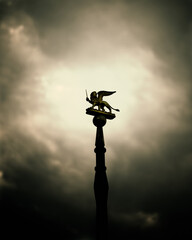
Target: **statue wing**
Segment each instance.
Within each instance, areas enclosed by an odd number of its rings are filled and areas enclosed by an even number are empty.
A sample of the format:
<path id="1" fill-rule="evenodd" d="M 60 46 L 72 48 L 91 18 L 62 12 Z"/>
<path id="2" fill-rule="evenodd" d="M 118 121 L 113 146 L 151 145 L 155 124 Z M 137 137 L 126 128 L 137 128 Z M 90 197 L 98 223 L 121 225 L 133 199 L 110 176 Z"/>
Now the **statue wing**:
<path id="1" fill-rule="evenodd" d="M 98 100 L 101 101 L 102 101 L 103 96 L 107 96 L 111 95 L 117 91 L 99 91 L 98 94 Z"/>

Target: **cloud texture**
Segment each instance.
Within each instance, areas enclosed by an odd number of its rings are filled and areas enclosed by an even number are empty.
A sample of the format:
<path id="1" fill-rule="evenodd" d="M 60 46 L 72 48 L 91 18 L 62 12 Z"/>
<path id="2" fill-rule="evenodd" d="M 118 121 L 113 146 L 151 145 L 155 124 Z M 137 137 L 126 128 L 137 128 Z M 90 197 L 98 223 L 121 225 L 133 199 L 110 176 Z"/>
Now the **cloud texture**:
<path id="1" fill-rule="evenodd" d="M 108 98 L 111 105 L 121 110 L 113 121 L 108 122 L 104 129 L 107 152 L 106 153 L 107 172 L 109 181 L 109 239 L 138 239 L 145 237 L 149 239 L 169 239 L 177 236 L 185 238 L 190 234 L 191 203 L 192 199 L 191 187 L 192 179 L 192 127 L 191 94 L 192 90 L 191 73 L 191 1 L 176 1 L 172 2 L 144 0 L 78 1 L 24 1 L 20 0 L 10 1 L 0 0 L 0 49 L 1 53 L 0 68 L 0 189 L 2 232 L 7 238 L 17 236 L 23 239 L 31 239 L 37 236 L 70 239 L 94 239 L 95 203 L 93 193 L 93 184 L 95 160 L 94 149 L 95 128 L 90 117 L 85 115 L 86 104 L 84 91 L 117 90 L 117 94 Z"/>

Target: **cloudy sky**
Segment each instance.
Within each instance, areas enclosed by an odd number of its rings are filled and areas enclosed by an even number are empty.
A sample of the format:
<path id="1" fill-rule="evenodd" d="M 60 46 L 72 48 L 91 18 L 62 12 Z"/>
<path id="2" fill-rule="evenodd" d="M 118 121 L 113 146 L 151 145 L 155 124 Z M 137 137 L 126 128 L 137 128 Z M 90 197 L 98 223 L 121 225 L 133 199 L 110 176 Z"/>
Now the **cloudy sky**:
<path id="1" fill-rule="evenodd" d="M 8 237 L 18 236 L 22 239 L 30 239 L 38 236 L 44 238 L 51 236 L 55 239 L 90 240 L 94 239 L 95 217 L 95 203 L 93 189 L 95 158 L 94 150 L 95 130 L 91 116 L 85 114 L 85 109 L 91 106 L 85 100 L 85 88 L 89 93 L 100 90 L 117 91 L 114 95 L 105 98 L 113 107 L 121 109 L 113 121 L 108 121 L 104 129 L 106 148 L 106 163 L 110 190 L 108 203 L 109 213 L 109 239 L 169 239 L 176 236 L 184 237 L 191 233 L 192 195 L 191 189 L 192 179 L 192 80 L 191 76 L 192 32 L 192 0 L 161 1 L 153 0 L 65 0 L 0 0 L 0 173 L 0 191 L 2 232 Z"/>

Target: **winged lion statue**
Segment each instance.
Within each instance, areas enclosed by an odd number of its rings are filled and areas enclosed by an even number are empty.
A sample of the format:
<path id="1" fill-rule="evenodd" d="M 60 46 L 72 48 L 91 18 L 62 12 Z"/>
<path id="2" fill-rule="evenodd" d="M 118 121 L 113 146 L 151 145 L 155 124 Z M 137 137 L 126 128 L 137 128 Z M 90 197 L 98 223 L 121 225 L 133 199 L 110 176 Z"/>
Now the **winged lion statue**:
<path id="1" fill-rule="evenodd" d="M 113 94 L 117 91 L 98 91 L 100 92 L 93 91 L 90 95 L 90 100 L 87 95 L 86 100 L 87 101 L 92 104 L 91 108 L 90 109 L 94 110 L 94 107 L 97 106 L 98 106 L 98 111 L 102 111 L 105 112 L 105 108 L 104 110 L 105 107 L 109 110 L 110 114 L 112 109 L 116 111 L 119 111 L 119 109 L 116 109 L 110 106 L 108 102 L 104 101 L 103 102 L 103 97 L 106 96 L 108 96 Z"/>

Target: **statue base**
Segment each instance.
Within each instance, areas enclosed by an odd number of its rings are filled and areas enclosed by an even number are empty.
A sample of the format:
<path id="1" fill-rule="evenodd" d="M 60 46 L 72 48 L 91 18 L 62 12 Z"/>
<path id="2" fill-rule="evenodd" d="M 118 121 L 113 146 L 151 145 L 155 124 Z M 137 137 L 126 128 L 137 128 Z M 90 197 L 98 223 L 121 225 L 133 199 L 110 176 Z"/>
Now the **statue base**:
<path id="1" fill-rule="evenodd" d="M 111 120 L 115 118 L 116 117 L 115 114 L 109 112 L 101 111 L 91 108 L 87 108 L 86 110 L 86 114 L 94 116 L 102 115 L 103 116 L 107 119 L 110 119 Z"/>

